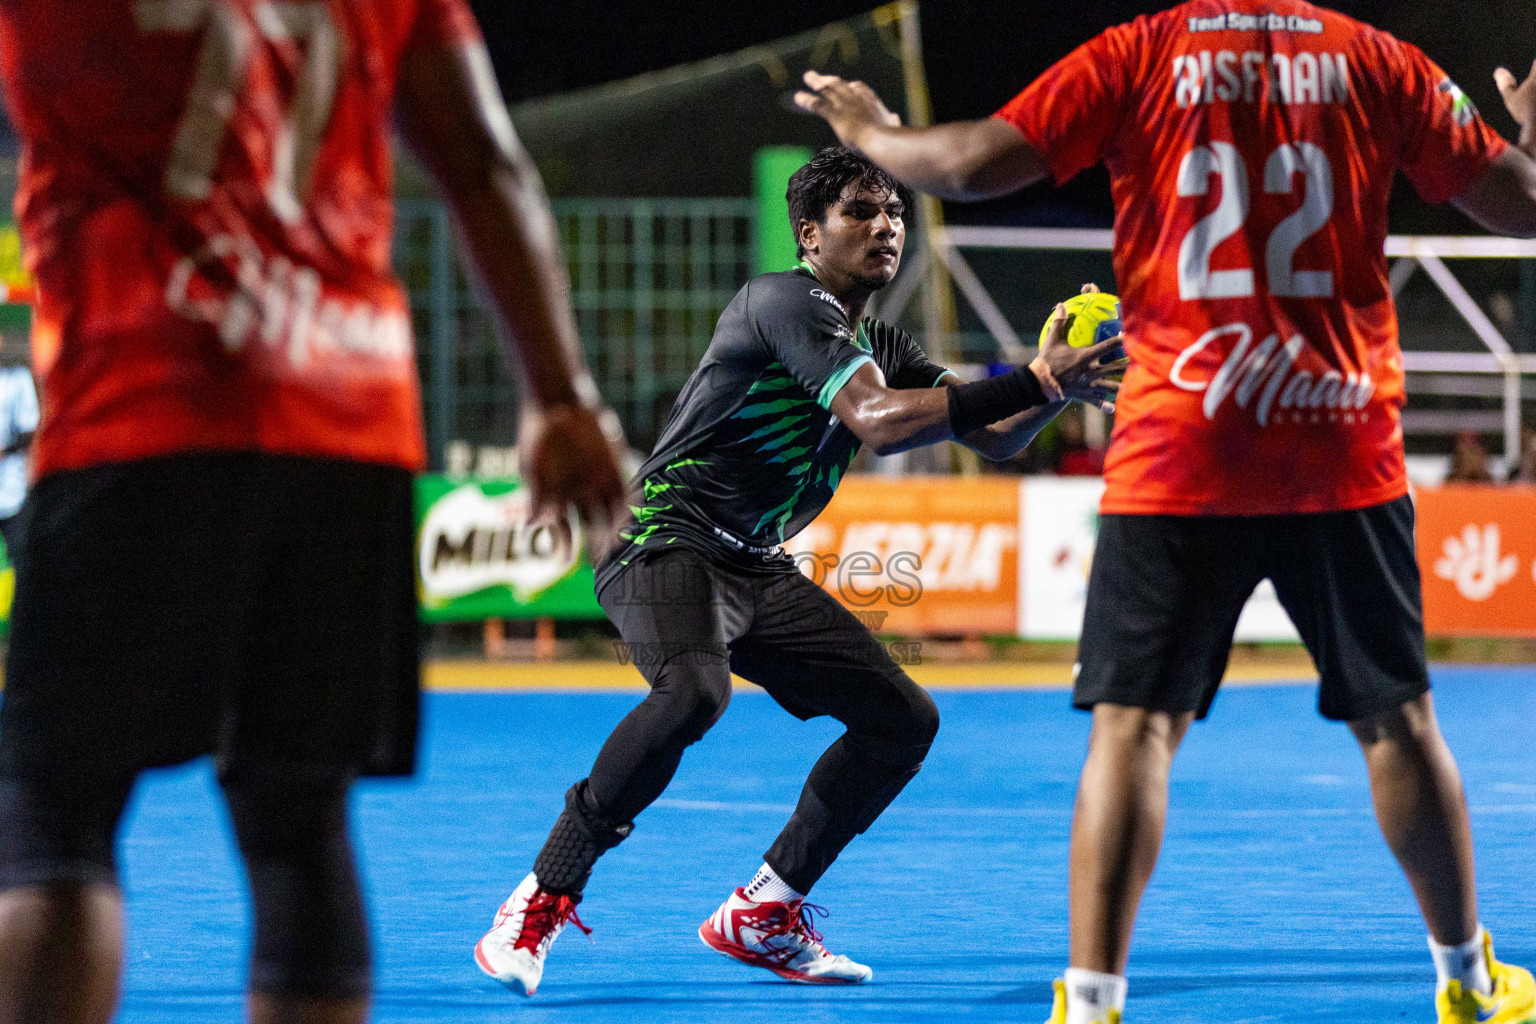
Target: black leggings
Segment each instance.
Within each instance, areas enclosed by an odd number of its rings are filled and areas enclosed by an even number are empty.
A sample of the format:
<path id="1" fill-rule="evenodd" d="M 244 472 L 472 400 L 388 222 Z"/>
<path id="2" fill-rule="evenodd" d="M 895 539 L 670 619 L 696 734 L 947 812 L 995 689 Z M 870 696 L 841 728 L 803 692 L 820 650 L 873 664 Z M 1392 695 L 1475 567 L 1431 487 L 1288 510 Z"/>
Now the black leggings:
<path id="1" fill-rule="evenodd" d="M 255 923 L 250 978 L 251 991 L 292 997 L 333 999 L 363 997 L 369 992 L 371 971 L 367 925 L 347 820 L 347 784 L 331 781 L 308 785 L 303 782 L 247 779 L 238 775 L 223 786 L 251 887 Z"/>
<path id="2" fill-rule="evenodd" d="M 366 995 L 370 986 L 369 945 L 361 891 L 348 836 L 347 807 L 348 782 L 327 771 L 322 778 L 305 778 L 302 772 L 237 771 L 222 781 L 240 851 L 250 880 L 255 923 L 250 982 L 252 991 L 289 997 L 335 999 Z M 60 883 L 115 885 L 114 834 L 133 783 L 132 775 L 108 779 L 86 772 L 54 774 L 50 781 L 0 776 L 0 889 Z"/>
<path id="3" fill-rule="evenodd" d="M 535 871 L 545 888 L 579 893 L 595 857 L 627 835 L 634 817 L 661 794 L 677 769 L 684 749 L 702 737 L 730 703 L 732 671 L 759 685 L 798 718 L 832 715 L 848 728 L 813 767 L 793 816 L 764 858 L 796 890 L 807 893 L 854 835 L 866 830 L 918 771 L 939 726 L 934 702 L 892 660 L 870 631 L 828 594 L 797 572 L 767 577 L 718 568 L 690 550 L 680 548 L 629 566 L 605 588 L 600 600 L 621 633 L 633 662 L 651 684 L 651 694 L 623 719 L 604 744 L 587 779 L 577 784 Z"/>

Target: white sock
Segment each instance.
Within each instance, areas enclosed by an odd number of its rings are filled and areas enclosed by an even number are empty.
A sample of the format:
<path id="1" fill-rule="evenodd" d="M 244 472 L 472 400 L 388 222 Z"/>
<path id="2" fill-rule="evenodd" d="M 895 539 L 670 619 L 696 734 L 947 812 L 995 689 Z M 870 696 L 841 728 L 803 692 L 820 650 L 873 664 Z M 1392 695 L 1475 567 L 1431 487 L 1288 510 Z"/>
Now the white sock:
<path id="1" fill-rule="evenodd" d="M 1067 996 L 1066 1024 L 1104 1024 L 1111 1009 L 1123 1013 L 1128 989 L 1128 980 L 1122 976 L 1069 967 L 1065 973 L 1065 985 Z"/>
<path id="2" fill-rule="evenodd" d="M 1460 981 L 1464 989 L 1474 990 L 1486 996 L 1492 993 L 1492 983 L 1483 940 L 1483 930 L 1480 925 L 1472 939 L 1460 945 L 1448 946 L 1439 945 L 1431 936 L 1429 944 L 1437 975 L 1437 988 L 1443 988 L 1452 978 Z"/>
<path id="3" fill-rule="evenodd" d="M 780 878 L 770 866 L 764 863 L 745 889 L 745 897 L 754 902 L 771 902 L 788 903 L 803 900 L 804 896 Z"/>

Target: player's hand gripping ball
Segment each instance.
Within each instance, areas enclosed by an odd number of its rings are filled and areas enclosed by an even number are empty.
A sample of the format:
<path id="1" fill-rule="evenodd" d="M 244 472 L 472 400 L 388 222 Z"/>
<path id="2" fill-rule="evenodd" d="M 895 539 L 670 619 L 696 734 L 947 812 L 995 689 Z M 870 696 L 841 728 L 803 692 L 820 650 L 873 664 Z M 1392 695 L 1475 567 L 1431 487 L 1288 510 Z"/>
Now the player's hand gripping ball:
<path id="1" fill-rule="evenodd" d="M 1123 328 L 1119 298 L 1115 295 L 1094 291 L 1076 295 L 1066 300 L 1064 304 L 1071 321 L 1067 338 L 1069 345 L 1075 348 L 1087 347 L 1110 339 L 1122 333 Z M 1050 317 L 1040 332 L 1040 344 L 1044 345 L 1051 327 Z"/>

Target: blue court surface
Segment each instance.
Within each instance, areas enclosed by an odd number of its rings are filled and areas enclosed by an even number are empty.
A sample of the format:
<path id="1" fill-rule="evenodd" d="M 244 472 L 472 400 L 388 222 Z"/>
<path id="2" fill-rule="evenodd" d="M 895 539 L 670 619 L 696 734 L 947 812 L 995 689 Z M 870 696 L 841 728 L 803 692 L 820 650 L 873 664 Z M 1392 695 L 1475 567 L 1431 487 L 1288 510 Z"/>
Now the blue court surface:
<path id="1" fill-rule="evenodd" d="M 798 987 L 734 964 L 700 945 L 694 930 L 734 886 L 748 880 L 793 804 L 803 777 L 838 728 L 827 720 L 800 724 L 757 691 L 740 692 L 720 725 L 689 753 L 670 791 L 640 819 L 632 839 L 602 860 L 581 909 L 595 941 L 570 928 L 555 945 L 540 995 L 525 1001 L 481 976 L 470 953 L 503 898 L 527 871 L 570 783 L 583 775 L 605 734 L 638 698 L 634 693 L 438 694 L 428 698 L 423 774 L 416 782 L 366 785 L 355 810 L 378 947 L 376 1020 L 405 1022 L 868 1021 L 1044 1021 L 1053 977 L 1065 966 L 1068 817 L 1089 723 L 1059 691 L 943 692 L 936 696 L 945 720 L 925 770 L 874 828 L 854 842 L 812 896 L 832 912 L 822 924 L 829 946 L 873 966 L 874 982 L 857 988 Z M 1165 854 L 1145 900 L 1132 955 L 1130 1022 L 1433 1021 L 1432 970 L 1414 903 L 1374 825 L 1361 757 L 1346 729 L 1318 718 L 1311 686 L 1261 686 L 1224 691 L 1209 721 L 1193 729 L 1176 766 Z M 238 1021 L 248 927 L 243 888 L 207 765 L 148 776 L 139 789 L 121 844 L 130 906 L 130 955 L 122 1022 Z M 1536 668 L 1438 669 L 1435 680 L 1443 726 L 1464 770 L 1478 843 L 1482 913 L 1506 960 L 1536 965 Z"/>

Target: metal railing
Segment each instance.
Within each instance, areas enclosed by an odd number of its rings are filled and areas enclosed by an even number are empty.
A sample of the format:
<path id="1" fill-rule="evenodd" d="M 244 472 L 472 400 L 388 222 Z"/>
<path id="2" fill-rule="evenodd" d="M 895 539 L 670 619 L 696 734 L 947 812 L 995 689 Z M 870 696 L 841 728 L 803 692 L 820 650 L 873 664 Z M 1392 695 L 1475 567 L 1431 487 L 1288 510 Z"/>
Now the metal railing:
<path id="1" fill-rule="evenodd" d="M 704 354 L 718 316 L 752 272 L 755 204 L 749 199 L 668 199 L 569 199 L 553 203 L 567 261 L 578 328 L 600 389 L 624 422 L 632 444 L 647 451 L 663 424 L 671 403 Z M 395 265 L 410 290 L 432 464 L 441 469 L 450 442 L 489 447 L 510 444 L 515 435 L 516 398 L 487 316 L 471 292 L 457 257 L 445 208 L 435 201 L 403 200 L 397 204 Z M 1395 292 L 1421 269 L 1480 341 L 1481 352 L 1406 351 L 1403 359 L 1417 386 L 1439 380 L 1432 393 L 1501 399 L 1499 411 L 1414 411 L 1414 429 L 1438 431 L 1447 425 L 1500 429 L 1508 454 L 1519 452 L 1522 400 L 1536 373 L 1536 355 L 1517 353 L 1445 264 L 1447 260 L 1533 259 L 1536 243 L 1507 239 L 1392 236 L 1387 243 Z M 953 227 L 936 231 L 935 245 L 916 248 L 913 264 L 879 304 L 882 318 L 899 318 L 916 291 L 906 285 L 921 276 L 929 250 L 943 263 L 981 320 L 986 335 L 952 337 L 969 358 L 985 360 L 987 349 L 1016 362 L 1031 352 L 960 252 L 963 248 L 1109 251 L 1113 241 L 1109 230 Z"/>
<path id="2" fill-rule="evenodd" d="M 1506 458 L 1518 459 L 1521 448 L 1522 375 L 1536 374 L 1536 355 L 1517 353 L 1486 313 L 1446 265 L 1445 260 L 1536 259 L 1536 240 L 1487 237 L 1425 236 L 1389 236 L 1384 250 L 1391 260 L 1390 281 L 1395 295 L 1421 267 L 1485 348 L 1486 352 L 1403 351 L 1404 369 L 1416 373 L 1487 375 L 1501 377 L 1499 427 L 1504 436 Z M 1110 252 L 1113 248 L 1113 232 L 1101 229 L 1022 228 L 975 226 L 942 228 L 932 233 L 931 249 L 997 342 L 1000 353 L 1012 362 L 1024 361 L 1031 353 L 960 251 L 964 248 Z M 1489 418 L 1462 413 L 1419 417 L 1419 422 L 1429 429 L 1474 429 L 1489 425 Z"/>

